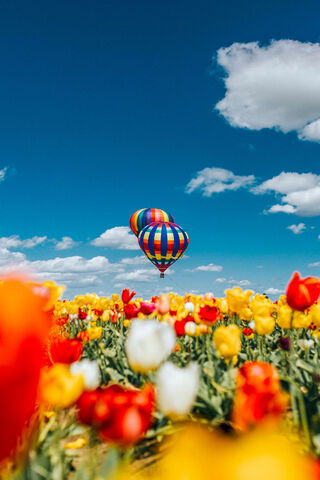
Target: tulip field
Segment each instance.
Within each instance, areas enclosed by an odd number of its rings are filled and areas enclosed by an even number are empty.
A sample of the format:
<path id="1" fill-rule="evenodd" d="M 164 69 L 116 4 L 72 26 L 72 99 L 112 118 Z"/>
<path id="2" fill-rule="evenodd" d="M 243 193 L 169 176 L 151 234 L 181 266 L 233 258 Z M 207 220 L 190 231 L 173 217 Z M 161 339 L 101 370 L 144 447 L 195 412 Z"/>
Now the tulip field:
<path id="1" fill-rule="evenodd" d="M 51 282 L 38 284 L 10 278 L 0 283 L 0 425 L 1 478 L 16 479 L 88 480 L 114 479 L 195 480 L 320 479 L 320 398 L 319 389 L 320 321 L 320 280 L 310 277 L 303 279 L 296 272 L 288 283 L 286 294 L 274 302 L 265 295 L 236 287 L 225 291 L 225 298 L 217 298 L 211 293 L 180 296 L 172 293 L 143 300 L 128 288 L 107 298 L 93 294 L 79 295 L 70 300 L 59 300 L 64 289 Z"/>

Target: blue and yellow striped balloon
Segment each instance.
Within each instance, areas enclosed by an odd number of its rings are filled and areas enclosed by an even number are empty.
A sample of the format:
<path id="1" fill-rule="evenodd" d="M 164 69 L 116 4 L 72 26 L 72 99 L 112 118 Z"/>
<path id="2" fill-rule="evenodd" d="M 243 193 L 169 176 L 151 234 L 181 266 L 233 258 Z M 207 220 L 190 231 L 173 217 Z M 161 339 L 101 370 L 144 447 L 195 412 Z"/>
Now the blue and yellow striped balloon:
<path id="1" fill-rule="evenodd" d="M 187 233 L 179 226 L 171 222 L 166 222 L 160 221 L 158 222 L 154 222 L 146 226 L 139 234 L 139 244 L 141 249 L 146 256 L 159 270 L 161 272 L 160 277 L 164 278 L 164 272 L 177 260 L 181 257 L 187 248 L 189 243 L 189 239 Z"/>
<path id="2" fill-rule="evenodd" d="M 130 221 L 130 227 L 133 233 L 138 236 L 141 230 L 153 222 L 157 222 L 161 221 L 166 222 L 170 222 L 174 223 L 173 217 L 168 213 L 160 209 L 152 208 L 145 208 L 137 211 L 131 216 Z"/>

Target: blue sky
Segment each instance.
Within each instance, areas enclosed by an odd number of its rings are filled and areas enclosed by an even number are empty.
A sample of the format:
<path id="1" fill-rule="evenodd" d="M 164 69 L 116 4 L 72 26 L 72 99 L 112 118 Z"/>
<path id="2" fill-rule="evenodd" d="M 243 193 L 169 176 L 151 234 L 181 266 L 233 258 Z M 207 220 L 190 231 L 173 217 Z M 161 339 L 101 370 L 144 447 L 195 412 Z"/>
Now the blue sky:
<path id="1" fill-rule="evenodd" d="M 0 98 L 0 168 L 3 177 L 0 186 L 0 267 L 4 272 L 9 265 L 34 271 L 37 278 L 52 278 L 68 286 L 67 297 L 87 290 L 109 295 L 127 286 L 146 296 L 167 290 L 223 293 L 224 289 L 238 283 L 257 291 L 283 290 L 293 270 L 298 269 L 304 275 L 320 275 L 320 266 L 308 266 L 319 262 L 320 168 L 320 60 L 319 1 L 245 1 L 215 2 L 207 0 L 186 1 L 85 1 L 25 2 L 18 0 L 0 4 L 0 59 L 1 63 Z M 157 207 L 171 212 L 175 219 L 189 234 L 190 242 L 186 258 L 176 263 L 164 282 L 149 261 L 140 258 L 138 247 L 125 228 L 112 230 L 116 227 L 127 227 L 132 212 L 143 207 Z"/>

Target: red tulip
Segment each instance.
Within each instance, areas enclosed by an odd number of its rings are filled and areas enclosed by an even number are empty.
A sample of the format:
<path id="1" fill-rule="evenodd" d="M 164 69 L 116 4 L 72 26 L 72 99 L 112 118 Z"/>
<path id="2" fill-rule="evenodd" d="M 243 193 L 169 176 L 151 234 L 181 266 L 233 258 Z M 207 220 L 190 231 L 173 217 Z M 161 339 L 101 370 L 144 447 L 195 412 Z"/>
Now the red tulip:
<path id="1" fill-rule="evenodd" d="M 43 312 L 45 300 L 34 294 L 30 288 L 21 281 L 10 279 L 0 286 L 0 330 L 1 334 L 0 355 L 0 461 L 7 457 L 17 444 L 18 439 L 35 409 L 40 370 L 43 362 L 43 349 L 51 321 L 51 315 Z"/>
<path id="2" fill-rule="evenodd" d="M 270 417 L 274 419 L 281 417 L 287 405 L 287 398 L 281 389 L 279 375 L 275 367 L 266 362 L 247 362 L 239 369 L 236 381 L 236 392 L 234 398 L 234 402 L 232 416 L 232 420 L 237 428 L 241 430 L 246 430 L 252 426 Z"/>
<path id="3" fill-rule="evenodd" d="M 49 354 L 53 363 L 61 363 L 70 364 L 79 360 L 82 354 L 83 350 L 83 346 L 80 339 L 59 338 L 52 341 L 49 346 Z"/>
<path id="4" fill-rule="evenodd" d="M 199 317 L 204 321 L 208 323 L 215 323 L 221 316 L 220 310 L 215 306 L 204 305 L 206 306 L 201 307 L 199 311 Z"/>
<path id="5" fill-rule="evenodd" d="M 79 308 L 78 313 L 78 318 L 82 320 L 86 319 L 87 315 L 88 315 L 87 312 L 81 310 L 81 308 Z"/>
<path id="6" fill-rule="evenodd" d="M 124 312 L 126 319 L 131 319 L 136 317 L 140 310 L 137 306 L 132 303 L 130 303 L 125 305 L 124 306 Z"/>
<path id="7" fill-rule="evenodd" d="M 154 407 L 154 389 L 152 385 L 147 385 L 141 390 L 131 390 L 118 385 L 112 385 L 104 389 L 98 389 L 93 392 L 84 392 L 77 404 L 79 409 L 78 414 L 79 419 L 84 423 L 95 426 L 98 430 L 102 438 L 110 442 L 125 445 L 132 444 L 138 441 L 150 426 Z"/>
<path id="8" fill-rule="evenodd" d="M 294 310 L 303 311 L 305 310 L 315 303 L 319 297 L 320 293 L 320 282 L 318 278 L 312 277 L 308 277 L 302 280 L 298 272 L 295 272 L 287 287 L 287 293 L 286 291 L 287 301 L 288 305 Z"/>
<path id="9" fill-rule="evenodd" d="M 134 291 L 133 290 L 130 294 L 130 290 L 126 288 L 122 291 L 122 295 L 121 297 L 124 304 L 126 304 L 130 302 L 135 295 L 137 293 Z"/>
<path id="10" fill-rule="evenodd" d="M 156 307 L 155 303 L 148 303 L 142 302 L 140 306 L 140 312 L 144 314 L 145 315 L 150 315 L 156 308 Z"/>

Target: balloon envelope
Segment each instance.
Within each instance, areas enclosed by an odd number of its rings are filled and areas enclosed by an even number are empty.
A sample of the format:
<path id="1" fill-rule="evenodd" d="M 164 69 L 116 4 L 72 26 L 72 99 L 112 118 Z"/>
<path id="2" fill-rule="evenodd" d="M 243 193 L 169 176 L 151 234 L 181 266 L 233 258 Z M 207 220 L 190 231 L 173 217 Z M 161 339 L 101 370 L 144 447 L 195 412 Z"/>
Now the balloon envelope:
<path id="1" fill-rule="evenodd" d="M 141 230 L 153 222 L 157 222 L 161 221 L 166 222 L 170 222 L 174 223 L 174 219 L 173 219 L 172 215 L 160 209 L 150 208 L 145 208 L 137 211 L 131 216 L 130 221 L 130 227 L 133 233 L 138 236 Z"/>
<path id="2" fill-rule="evenodd" d="M 139 245 L 145 255 L 162 273 L 183 255 L 188 246 L 189 240 L 187 233 L 179 226 L 171 222 L 154 222 L 146 226 L 139 234 Z"/>

